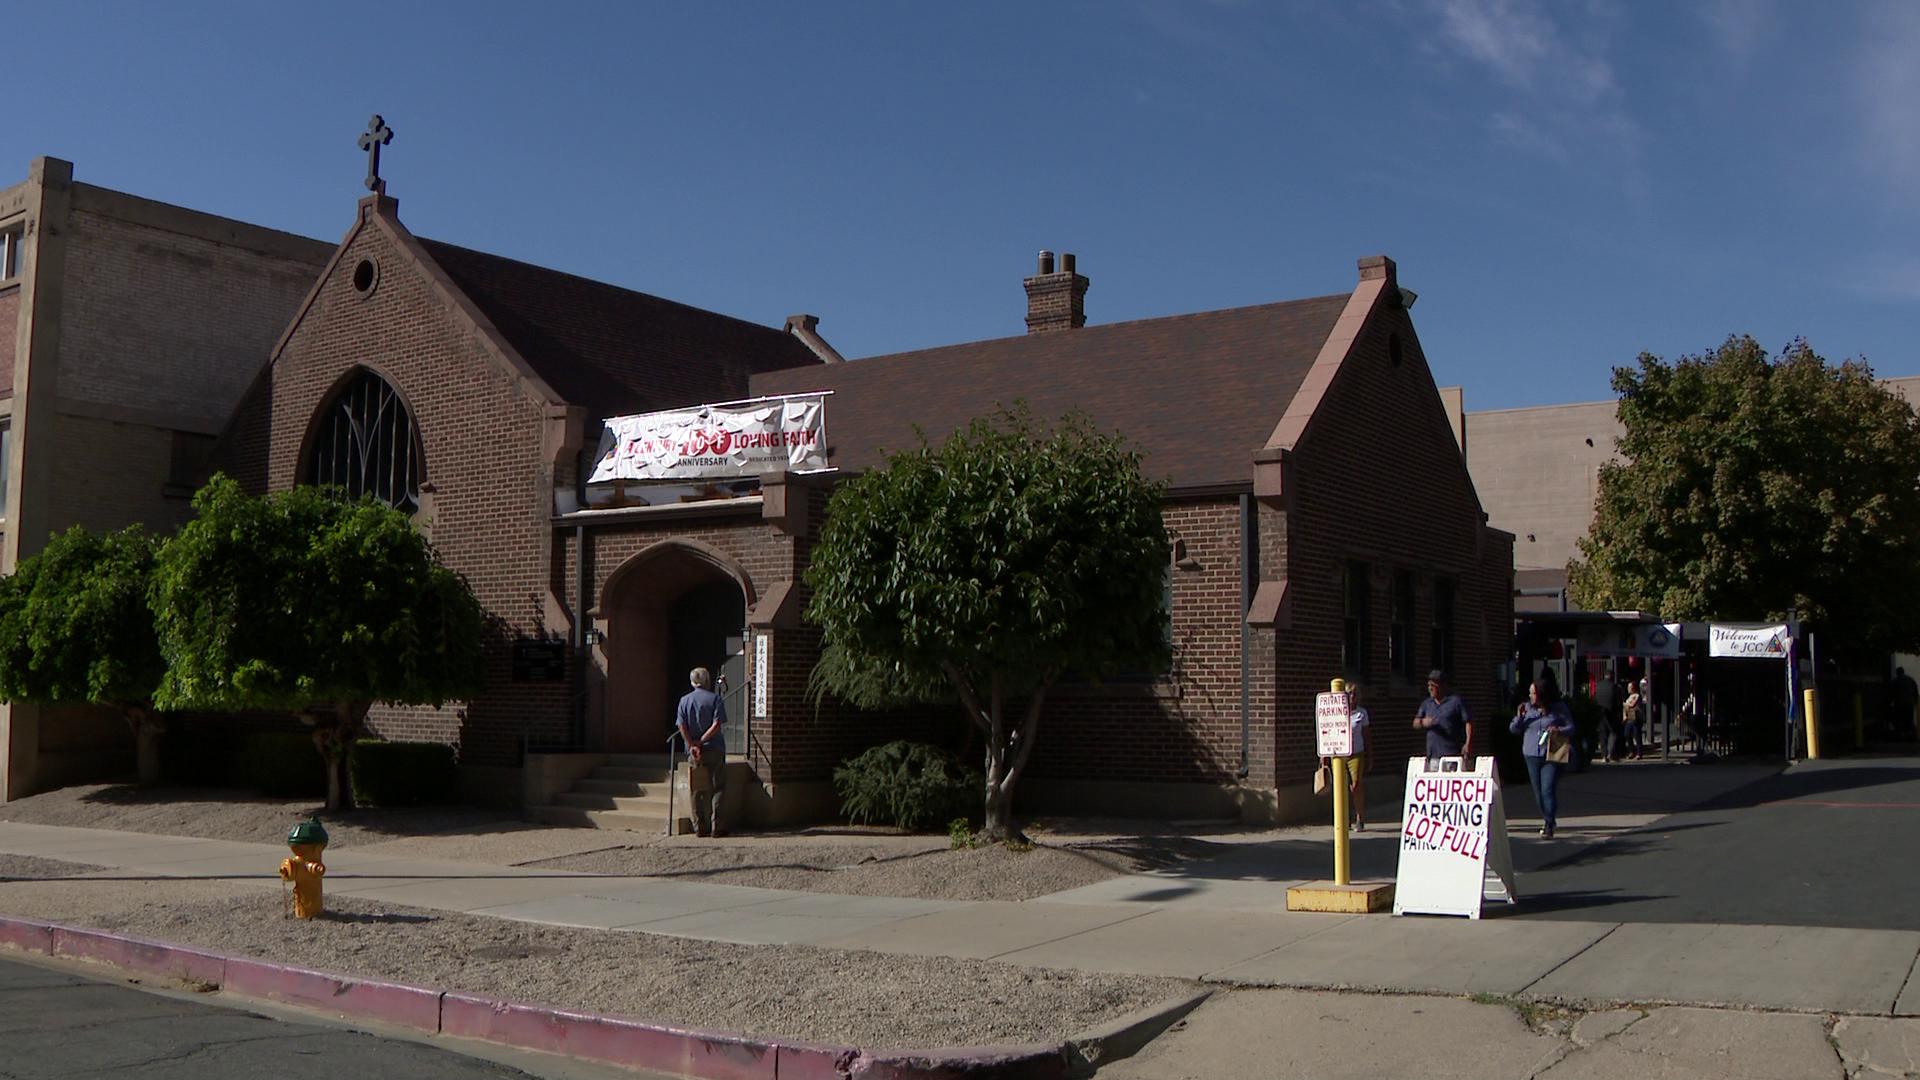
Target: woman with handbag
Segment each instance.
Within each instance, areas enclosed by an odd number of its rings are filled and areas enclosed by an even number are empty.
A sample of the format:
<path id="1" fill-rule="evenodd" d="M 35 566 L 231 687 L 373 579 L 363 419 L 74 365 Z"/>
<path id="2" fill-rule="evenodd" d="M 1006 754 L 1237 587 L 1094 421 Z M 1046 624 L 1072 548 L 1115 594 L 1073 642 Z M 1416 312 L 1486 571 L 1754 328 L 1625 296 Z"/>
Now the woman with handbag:
<path id="1" fill-rule="evenodd" d="M 1575 724 L 1570 709 L 1561 696 L 1551 669 L 1544 669 L 1530 688 L 1528 701 L 1521 705 L 1510 725 L 1510 731 L 1521 735 L 1523 756 L 1543 819 L 1542 837 L 1554 836 L 1557 820 L 1557 782 L 1561 766 L 1570 762 Z"/>

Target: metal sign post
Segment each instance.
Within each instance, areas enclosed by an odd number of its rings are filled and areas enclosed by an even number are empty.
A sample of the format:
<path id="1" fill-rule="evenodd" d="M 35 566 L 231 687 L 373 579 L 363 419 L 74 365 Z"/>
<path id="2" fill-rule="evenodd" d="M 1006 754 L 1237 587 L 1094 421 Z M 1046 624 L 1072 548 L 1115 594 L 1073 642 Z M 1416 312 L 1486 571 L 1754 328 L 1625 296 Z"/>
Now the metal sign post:
<path id="1" fill-rule="evenodd" d="M 1351 696 L 1346 692 L 1344 679 L 1332 679 L 1329 693 L 1318 694 L 1316 700 L 1316 747 L 1319 757 L 1331 759 L 1334 814 L 1334 882 L 1339 885 L 1350 885 L 1349 788 L 1349 759 L 1352 753 Z"/>

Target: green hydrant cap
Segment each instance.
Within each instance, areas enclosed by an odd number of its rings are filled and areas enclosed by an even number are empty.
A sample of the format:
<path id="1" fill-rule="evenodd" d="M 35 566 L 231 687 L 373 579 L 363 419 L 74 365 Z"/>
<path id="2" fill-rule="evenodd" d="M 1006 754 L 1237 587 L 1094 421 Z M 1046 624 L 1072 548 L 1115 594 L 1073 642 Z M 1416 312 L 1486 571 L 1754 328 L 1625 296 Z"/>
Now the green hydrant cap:
<path id="1" fill-rule="evenodd" d="M 315 817 L 296 824 L 289 832 L 287 840 L 288 845 L 309 844 L 327 845 L 329 837 L 319 818 Z"/>

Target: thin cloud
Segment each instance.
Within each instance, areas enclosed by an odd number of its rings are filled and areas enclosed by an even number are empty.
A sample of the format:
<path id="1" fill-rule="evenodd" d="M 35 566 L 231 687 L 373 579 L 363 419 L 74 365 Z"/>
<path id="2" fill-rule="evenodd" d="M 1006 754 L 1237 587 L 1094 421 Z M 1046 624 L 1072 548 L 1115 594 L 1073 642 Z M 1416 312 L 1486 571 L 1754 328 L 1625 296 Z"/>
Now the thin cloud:
<path id="1" fill-rule="evenodd" d="M 1509 90 L 1511 97 L 1488 116 L 1489 130 L 1497 140 L 1568 167 L 1595 150 L 1610 150 L 1630 192 L 1645 187 L 1639 172 L 1641 129 L 1626 110 L 1623 93 L 1607 54 L 1618 12 L 1599 2 L 1584 6 L 1585 21 L 1568 32 L 1549 15 L 1568 8 L 1550 8 L 1534 0 L 1429 0 L 1428 9 L 1438 24 L 1437 44 L 1444 53 L 1481 67 Z"/>
<path id="2" fill-rule="evenodd" d="M 1869 174 L 1879 178 L 1900 198 L 1910 201 L 1913 185 L 1920 182 L 1920 65 L 1914 58 L 1920 54 L 1920 5 L 1894 3 L 1879 5 L 1863 21 L 1863 32 L 1854 68 L 1860 117 L 1861 154 Z"/>
<path id="3" fill-rule="evenodd" d="M 1751 58 L 1772 35 L 1776 18 L 1775 6 L 1768 0 L 1712 0 L 1694 9 L 1708 30 L 1711 38 L 1721 51 L 1741 61 Z"/>

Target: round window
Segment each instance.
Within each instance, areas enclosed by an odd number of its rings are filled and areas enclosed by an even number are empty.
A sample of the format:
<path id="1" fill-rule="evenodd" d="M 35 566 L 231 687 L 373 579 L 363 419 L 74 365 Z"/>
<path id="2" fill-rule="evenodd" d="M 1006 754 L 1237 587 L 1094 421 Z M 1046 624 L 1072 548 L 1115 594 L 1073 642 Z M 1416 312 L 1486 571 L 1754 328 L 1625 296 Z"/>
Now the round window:
<path id="1" fill-rule="evenodd" d="M 352 274 L 352 284 L 356 291 L 364 295 L 370 293 L 374 288 L 378 279 L 378 269 L 376 263 L 370 259 L 362 259 L 356 265 Z"/>

